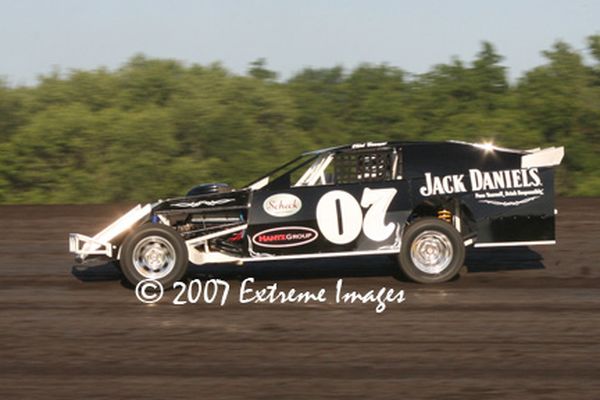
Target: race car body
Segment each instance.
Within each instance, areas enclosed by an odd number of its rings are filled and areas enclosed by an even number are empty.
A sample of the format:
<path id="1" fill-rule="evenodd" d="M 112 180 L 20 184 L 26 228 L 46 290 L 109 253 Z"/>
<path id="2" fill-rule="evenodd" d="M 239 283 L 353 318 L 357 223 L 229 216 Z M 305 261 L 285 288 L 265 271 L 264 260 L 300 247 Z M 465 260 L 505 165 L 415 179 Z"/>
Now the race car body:
<path id="1" fill-rule="evenodd" d="M 459 142 L 367 142 L 308 152 L 274 170 L 241 189 L 235 190 L 224 184 L 209 184 L 195 187 L 185 196 L 137 206 L 94 237 L 71 233 L 70 249 L 80 261 L 97 255 L 118 259 L 124 274 L 134 284 L 143 279 L 156 279 L 167 285 L 184 276 L 188 261 L 199 265 L 207 263 L 243 263 L 256 261 L 379 254 L 397 254 L 402 271 L 411 279 L 422 283 L 446 281 L 456 275 L 464 260 L 465 245 L 479 247 L 555 244 L 554 167 L 560 163 L 564 154 L 563 148 L 516 150 Z"/>

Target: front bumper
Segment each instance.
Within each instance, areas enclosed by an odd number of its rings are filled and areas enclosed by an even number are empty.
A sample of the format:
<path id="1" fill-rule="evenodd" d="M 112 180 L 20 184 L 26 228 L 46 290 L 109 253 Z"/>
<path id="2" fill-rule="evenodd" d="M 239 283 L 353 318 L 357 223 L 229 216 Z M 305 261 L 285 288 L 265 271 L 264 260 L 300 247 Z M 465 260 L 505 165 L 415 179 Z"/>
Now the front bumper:
<path id="1" fill-rule="evenodd" d="M 77 233 L 71 233 L 69 236 L 69 251 L 77 255 L 77 260 L 82 261 L 90 255 L 98 255 L 107 256 L 111 258 L 116 255 L 113 251 L 117 248 L 111 242 L 151 213 L 152 209 L 152 204 L 138 205 L 119 218 L 110 225 L 93 237 L 91 237 Z"/>
<path id="2" fill-rule="evenodd" d="M 91 237 L 76 233 L 71 233 L 69 236 L 69 251 L 78 255 L 82 260 L 91 255 L 103 255 L 108 257 L 112 257 L 113 251 L 111 243 L 98 241 Z"/>

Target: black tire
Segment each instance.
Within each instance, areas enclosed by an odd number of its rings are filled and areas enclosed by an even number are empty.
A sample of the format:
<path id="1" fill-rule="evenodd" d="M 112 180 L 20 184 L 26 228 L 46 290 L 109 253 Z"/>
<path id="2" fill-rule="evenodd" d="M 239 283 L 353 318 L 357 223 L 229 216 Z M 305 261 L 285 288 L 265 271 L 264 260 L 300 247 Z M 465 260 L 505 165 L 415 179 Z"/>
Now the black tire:
<path id="1" fill-rule="evenodd" d="M 114 260 L 113 262 L 112 260 L 112 265 L 120 272 L 122 272 L 122 270 L 119 260 Z"/>
<path id="2" fill-rule="evenodd" d="M 463 240 L 460 234 L 450 223 L 434 218 L 422 218 L 409 225 L 405 231 L 402 240 L 402 246 L 398 257 L 400 268 L 407 278 L 419 283 L 439 283 L 449 281 L 457 275 L 463 266 L 465 257 L 465 249 Z M 422 262 L 424 257 L 430 256 L 426 251 L 433 247 L 434 254 L 431 258 L 432 263 Z M 439 254 L 441 248 L 441 254 L 445 253 L 446 257 L 436 257 L 435 254 Z"/>
<path id="3" fill-rule="evenodd" d="M 160 282 L 165 289 L 169 289 L 177 281 L 183 278 L 187 271 L 188 263 L 188 252 L 185 242 L 175 230 L 167 226 L 158 224 L 144 224 L 135 229 L 127 236 L 122 245 L 120 261 L 121 269 L 126 279 L 134 286 L 144 279 L 154 279 Z M 163 269 L 159 271 L 150 269 L 146 258 L 140 257 L 140 253 L 148 255 L 149 253 L 142 250 L 156 247 L 159 256 L 156 262 L 160 266 L 160 254 L 167 254 L 173 257 L 172 263 L 167 261 L 162 262 Z"/>

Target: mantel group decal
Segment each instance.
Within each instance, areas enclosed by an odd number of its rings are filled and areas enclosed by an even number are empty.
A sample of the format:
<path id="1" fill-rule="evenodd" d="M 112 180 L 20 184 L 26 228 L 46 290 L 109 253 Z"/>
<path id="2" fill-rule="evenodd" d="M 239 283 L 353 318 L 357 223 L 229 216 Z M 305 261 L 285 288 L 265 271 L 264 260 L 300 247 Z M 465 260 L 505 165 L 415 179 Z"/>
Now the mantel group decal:
<path id="1" fill-rule="evenodd" d="M 306 227 L 293 226 L 291 227 L 281 227 L 268 229 L 255 234 L 252 238 L 253 243 L 259 246 L 271 248 L 281 248 L 302 246 L 316 240 L 318 236 L 318 232 L 314 229 Z"/>

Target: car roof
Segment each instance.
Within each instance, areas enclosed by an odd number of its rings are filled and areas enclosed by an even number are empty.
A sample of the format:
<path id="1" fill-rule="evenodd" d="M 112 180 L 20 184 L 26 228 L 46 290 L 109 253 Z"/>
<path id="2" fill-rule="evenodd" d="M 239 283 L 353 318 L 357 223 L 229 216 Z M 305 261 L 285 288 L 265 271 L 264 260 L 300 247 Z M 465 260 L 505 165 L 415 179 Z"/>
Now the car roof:
<path id="1" fill-rule="evenodd" d="M 450 140 L 448 141 L 404 141 L 368 142 L 363 142 L 332 147 L 314 150 L 302 153 L 302 156 L 309 155 L 318 155 L 331 152 L 335 152 L 351 150 L 355 150 L 374 149 L 384 147 L 413 146 L 416 145 L 459 145 L 476 147 L 482 149 L 491 149 L 508 152 L 517 153 L 528 153 L 528 150 L 522 150 L 499 147 L 489 143 L 471 143 L 462 141 Z"/>

